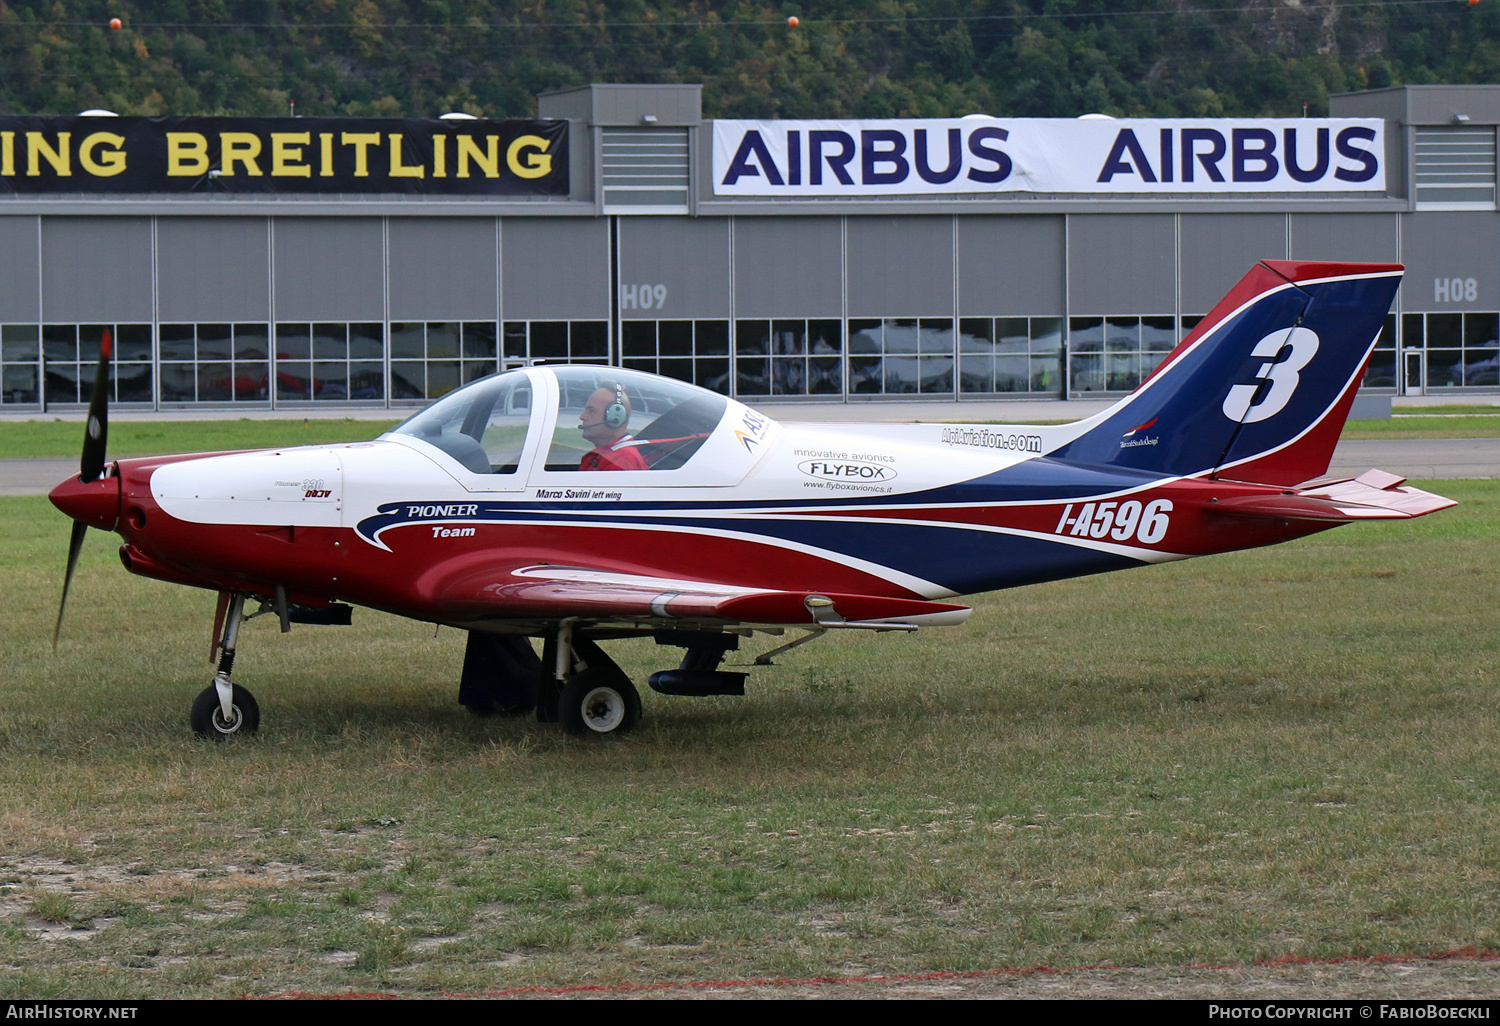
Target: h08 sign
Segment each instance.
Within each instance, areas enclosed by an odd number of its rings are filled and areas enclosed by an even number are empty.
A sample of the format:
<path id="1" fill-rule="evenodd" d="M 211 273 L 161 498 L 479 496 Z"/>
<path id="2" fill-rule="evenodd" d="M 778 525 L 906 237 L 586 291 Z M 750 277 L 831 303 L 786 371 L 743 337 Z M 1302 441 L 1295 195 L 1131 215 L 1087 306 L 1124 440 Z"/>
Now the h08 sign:
<path id="1" fill-rule="evenodd" d="M 569 186 L 566 120 L 491 120 L 187 117 L 69 117 L 0 117 L 0 191 L 29 194 L 66 193 L 426 193 L 568 195 Z"/>
<path id="2" fill-rule="evenodd" d="M 1385 192 L 1384 123 L 1379 119 L 964 119 L 950 120 L 816 121 L 714 121 L 714 189 L 716 196 L 839 196 L 1026 192 L 1080 194 L 1141 193 L 1220 193 Z"/>

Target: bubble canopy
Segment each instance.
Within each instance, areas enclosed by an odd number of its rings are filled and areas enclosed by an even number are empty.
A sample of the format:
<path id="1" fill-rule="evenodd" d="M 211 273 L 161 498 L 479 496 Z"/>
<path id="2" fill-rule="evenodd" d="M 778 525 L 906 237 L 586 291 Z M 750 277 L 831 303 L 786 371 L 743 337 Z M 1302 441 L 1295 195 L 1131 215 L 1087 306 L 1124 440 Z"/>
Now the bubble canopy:
<path id="1" fill-rule="evenodd" d="M 522 368 L 482 378 L 448 394 L 395 428 L 390 434 L 417 439 L 441 450 L 473 474 L 550 476 L 622 471 L 634 478 L 683 477 L 673 471 L 706 469 L 701 464 L 711 460 L 714 469 L 702 475 L 702 483 L 726 483 L 729 476 L 737 480 L 759 456 L 774 423 L 722 395 L 676 380 L 614 367 L 590 365 Z M 534 439 L 541 458 L 528 456 Z M 606 452 L 604 465 L 588 456 Z M 726 426 L 731 420 L 742 425 L 740 432 Z M 753 426 L 746 442 L 744 426 Z"/>

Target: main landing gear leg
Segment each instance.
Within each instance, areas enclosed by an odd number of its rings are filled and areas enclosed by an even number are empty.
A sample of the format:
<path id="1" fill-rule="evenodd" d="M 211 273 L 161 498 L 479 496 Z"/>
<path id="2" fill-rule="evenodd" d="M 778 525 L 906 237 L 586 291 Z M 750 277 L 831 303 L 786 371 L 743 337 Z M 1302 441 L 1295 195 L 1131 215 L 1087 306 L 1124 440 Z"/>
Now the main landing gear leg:
<path id="1" fill-rule="evenodd" d="M 589 638 L 575 632 L 573 621 L 565 620 L 560 624 L 556 635 L 547 640 L 542 661 L 542 697 L 538 705 L 538 720 L 555 719 L 567 733 L 585 735 L 621 734 L 631 730 L 641 718 L 641 704 L 638 692 L 623 671 Z"/>
<path id="2" fill-rule="evenodd" d="M 230 601 L 222 639 L 219 646 L 221 652 L 217 671 L 211 684 L 199 694 L 192 705 L 190 720 L 192 728 L 200 737 L 221 742 L 233 736 L 254 733 L 259 725 L 258 703 L 248 690 L 232 683 L 231 677 L 239 630 L 244 620 L 244 596 L 235 594 Z"/>

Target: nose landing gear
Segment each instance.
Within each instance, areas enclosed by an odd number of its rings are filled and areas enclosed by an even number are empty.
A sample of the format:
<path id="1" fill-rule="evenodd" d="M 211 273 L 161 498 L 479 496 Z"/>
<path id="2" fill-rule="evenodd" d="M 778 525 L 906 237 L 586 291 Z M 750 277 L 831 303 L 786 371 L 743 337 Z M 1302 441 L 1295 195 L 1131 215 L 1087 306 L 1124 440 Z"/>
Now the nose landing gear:
<path id="1" fill-rule="evenodd" d="M 228 715 L 223 710 L 222 701 L 216 685 L 211 685 L 199 693 L 192 706 L 189 721 L 195 733 L 205 739 L 222 742 L 234 736 L 253 734 L 258 728 L 260 716 L 258 705 L 252 693 L 238 685 L 232 685 Z"/>
<path id="2" fill-rule="evenodd" d="M 258 729 L 260 717 L 258 704 L 250 691 L 232 682 L 231 678 L 238 633 L 244 618 L 244 595 L 233 595 L 229 600 L 223 636 L 218 646 L 221 652 L 218 667 L 212 683 L 195 697 L 190 714 L 190 724 L 195 733 L 205 739 L 222 742 L 232 737 L 252 734 Z"/>

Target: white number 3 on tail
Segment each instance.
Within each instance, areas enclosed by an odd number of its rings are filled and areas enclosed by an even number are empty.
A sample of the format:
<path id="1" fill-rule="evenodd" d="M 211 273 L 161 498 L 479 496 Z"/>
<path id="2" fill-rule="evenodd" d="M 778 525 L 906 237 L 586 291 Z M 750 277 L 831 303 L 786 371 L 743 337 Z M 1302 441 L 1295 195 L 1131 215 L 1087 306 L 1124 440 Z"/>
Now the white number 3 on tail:
<path id="1" fill-rule="evenodd" d="M 1256 375 L 1261 381 L 1254 384 L 1237 384 L 1231 387 L 1222 407 L 1224 414 L 1234 422 L 1253 423 L 1264 420 L 1281 411 L 1289 401 L 1299 383 L 1299 373 L 1314 358 L 1319 346 L 1318 336 L 1308 328 L 1296 327 L 1287 332 L 1283 328 L 1262 338 L 1251 351 L 1251 357 L 1273 358 L 1289 347 L 1290 355 L 1282 362 L 1269 362 L 1262 365 Z M 1252 406 L 1251 401 L 1267 380 L 1272 385 L 1262 399 Z"/>

